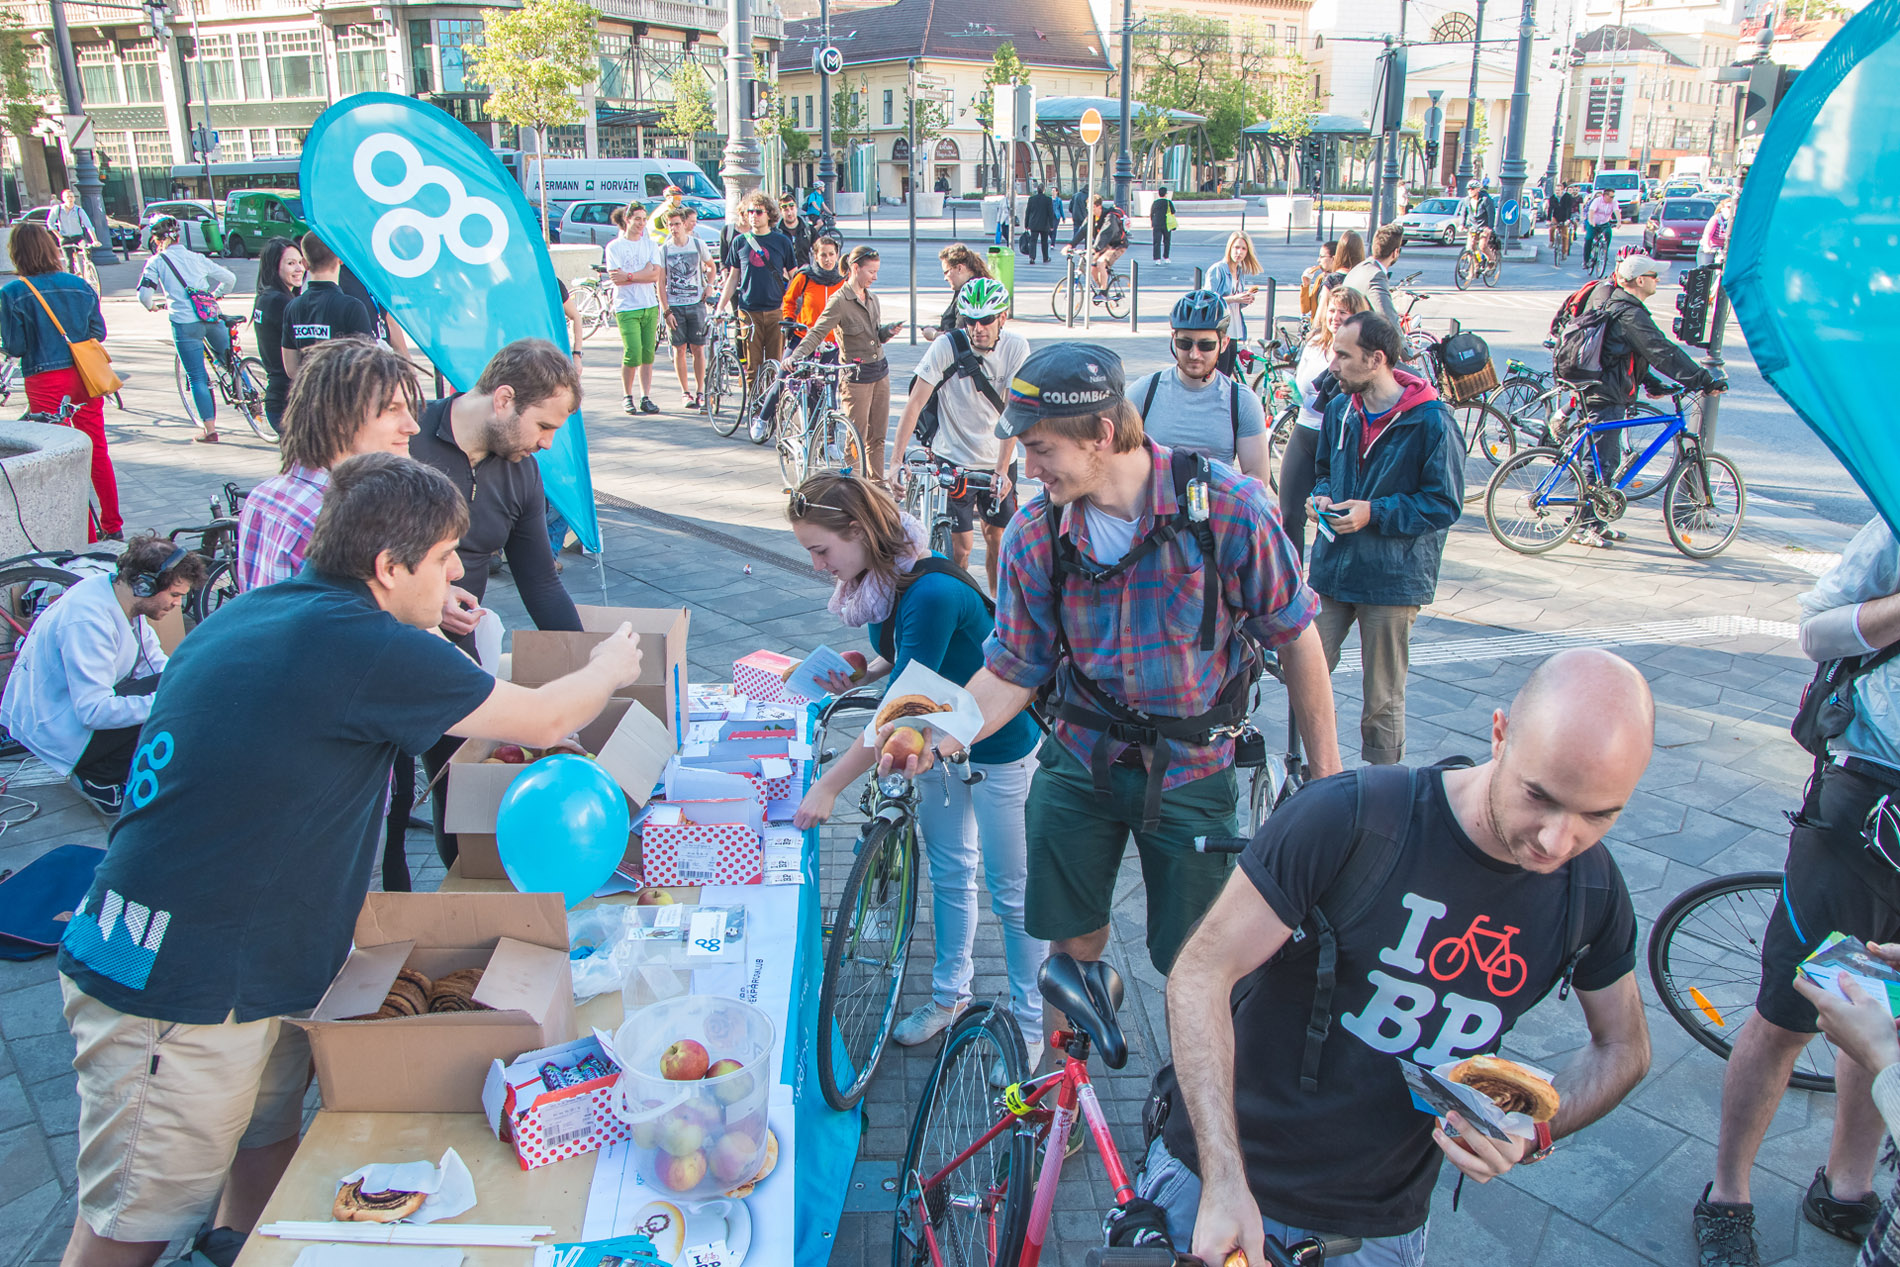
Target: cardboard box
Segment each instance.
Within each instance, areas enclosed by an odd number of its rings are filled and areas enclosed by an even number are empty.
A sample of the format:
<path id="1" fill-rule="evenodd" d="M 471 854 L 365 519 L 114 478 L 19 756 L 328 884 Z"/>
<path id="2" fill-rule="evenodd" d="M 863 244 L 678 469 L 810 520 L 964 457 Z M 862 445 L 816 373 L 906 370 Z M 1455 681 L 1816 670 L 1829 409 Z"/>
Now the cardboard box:
<path id="1" fill-rule="evenodd" d="M 763 882 L 764 854 L 761 835 L 742 823 L 701 823 L 688 821 L 671 824 L 647 824 L 642 834 L 639 862 L 645 884 L 662 887 L 719 884 L 754 884 Z"/>
<path id="2" fill-rule="evenodd" d="M 493 838 L 500 804 L 511 783 L 533 765 L 486 764 L 498 744 L 490 740 L 466 740 L 451 758 L 446 774 L 444 828 L 458 835 L 464 875 L 470 878 L 506 879 Z M 637 807 L 645 806 L 673 751 L 670 736 L 656 718 L 636 701 L 611 700 L 598 718 L 580 732 L 581 741 Z"/>
<path id="3" fill-rule="evenodd" d="M 629 1138 L 631 1129 L 611 1111 L 619 1072 L 596 1038 L 590 1036 L 569 1043 L 527 1052 L 506 1064 L 499 1058 L 492 1063 L 482 1093 L 483 1109 L 497 1137 L 511 1144 L 524 1171 L 591 1152 Z M 613 1073 L 551 1091 L 541 1077 L 541 1065 L 551 1062 L 565 1069 L 572 1068 L 588 1055 L 600 1058 Z"/>
<path id="4" fill-rule="evenodd" d="M 689 611 L 683 608 L 649 609 L 578 606 L 583 632 L 519 630 L 514 633 L 511 656 L 511 680 L 525 686 L 543 685 L 585 665 L 594 646 L 624 623 L 632 624 L 643 654 L 640 679 L 617 692 L 617 698 L 636 700 L 665 725 L 676 748 L 685 731 L 688 696 L 685 669 Z"/>
<path id="5" fill-rule="evenodd" d="M 354 931 L 354 949 L 309 1019 L 293 1022 L 308 1031 L 325 1108 L 342 1112 L 476 1112 L 492 1062 L 528 1050 L 572 1041 L 576 1035 L 565 908 L 560 894 L 369 892 Z M 485 969 L 473 999 L 495 1010 L 371 1020 L 345 1019 L 375 1013 L 405 964 L 433 978 L 470 966 Z"/>
<path id="6" fill-rule="evenodd" d="M 758 650 L 734 662 L 733 681 L 735 690 L 750 700 L 768 703 L 798 704 L 807 702 L 789 691 L 785 678 L 799 663 L 799 659 L 767 650 Z"/>

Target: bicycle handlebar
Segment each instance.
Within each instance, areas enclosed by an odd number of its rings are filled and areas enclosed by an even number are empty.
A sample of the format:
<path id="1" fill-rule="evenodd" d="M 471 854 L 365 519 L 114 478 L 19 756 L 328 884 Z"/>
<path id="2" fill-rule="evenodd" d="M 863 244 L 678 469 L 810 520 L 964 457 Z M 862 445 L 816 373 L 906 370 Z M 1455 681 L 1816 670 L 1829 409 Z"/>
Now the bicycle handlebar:
<path id="1" fill-rule="evenodd" d="M 1202 835 L 1194 838 L 1195 850 L 1200 853 L 1237 854 L 1242 852 L 1252 843 L 1248 837 L 1218 835 L 1214 836 Z"/>

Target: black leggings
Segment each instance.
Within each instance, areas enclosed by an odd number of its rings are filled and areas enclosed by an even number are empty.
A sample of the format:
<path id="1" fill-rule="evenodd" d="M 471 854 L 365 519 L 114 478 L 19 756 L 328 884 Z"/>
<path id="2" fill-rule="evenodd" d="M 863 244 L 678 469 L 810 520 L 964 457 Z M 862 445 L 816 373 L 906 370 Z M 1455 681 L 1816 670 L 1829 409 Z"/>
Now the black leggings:
<path id="1" fill-rule="evenodd" d="M 1279 499 L 1283 528 L 1304 563 L 1306 556 L 1307 502 L 1311 495 L 1315 480 L 1316 453 L 1320 438 L 1320 431 L 1295 423 L 1291 430 L 1279 473 Z"/>
<path id="2" fill-rule="evenodd" d="M 131 763 L 138 745 L 142 727 L 133 726 L 93 731 L 79 760 L 73 766 L 73 773 L 90 783 L 100 786 L 122 787 L 127 783 Z"/>
<path id="3" fill-rule="evenodd" d="M 386 821 L 386 837 L 382 871 L 384 892 L 407 892 L 413 889 L 406 854 L 406 835 L 410 816 L 415 800 L 415 760 L 410 754 L 399 751 L 394 764 L 391 802 Z"/>

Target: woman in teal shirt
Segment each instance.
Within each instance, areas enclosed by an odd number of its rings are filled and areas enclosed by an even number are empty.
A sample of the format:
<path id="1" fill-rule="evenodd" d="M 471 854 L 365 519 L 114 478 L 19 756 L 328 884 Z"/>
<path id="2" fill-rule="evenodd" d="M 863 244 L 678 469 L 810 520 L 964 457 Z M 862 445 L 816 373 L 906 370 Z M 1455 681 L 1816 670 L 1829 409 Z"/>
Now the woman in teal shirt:
<path id="1" fill-rule="evenodd" d="M 969 1005 L 973 946 L 978 916 L 976 874 L 980 856 L 995 914 L 1002 920 L 1012 1011 L 1025 1039 L 1032 1072 L 1045 1050 L 1037 977 L 1048 943 L 1029 937 L 1022 922 L 1026 879 L 1024 805 L 1036 763 L 1034 726 L 1026 711 L 971 748 L 970 764 L 985 777 L 971 786 L 940 767 L 923 775 L 917 812 L 930 874 L 937 945 L 930 1000 L 899 1021 L 892 1035 L 902 1045 L 920 1044 L 945 1029 Z M 808 478 L 793 495 L 788 513 L 795 535 L 818 569 L 836 582 L 829 608 L 848 626 L 868 628 L 873 647 L 889 647 L 869 664 L 864 681 L 897 675 L 915 660 L 955 683 L 965 683 L 982 667 L 982 645 L 993 629 L 993 618 L 973 580 L 938 571 L 917 571 L 917 562 L 930 554 L 923 526 L 902 512 L 888 494 L 865 480 L 830 474 Z M 827 820 L 843 790 L 875 764 L 876 749 L 853 743 L 807 793 L 793 821 L 804 829 Z M 825 684 L 836 692 L 855 684 L 841 676 Z"/>

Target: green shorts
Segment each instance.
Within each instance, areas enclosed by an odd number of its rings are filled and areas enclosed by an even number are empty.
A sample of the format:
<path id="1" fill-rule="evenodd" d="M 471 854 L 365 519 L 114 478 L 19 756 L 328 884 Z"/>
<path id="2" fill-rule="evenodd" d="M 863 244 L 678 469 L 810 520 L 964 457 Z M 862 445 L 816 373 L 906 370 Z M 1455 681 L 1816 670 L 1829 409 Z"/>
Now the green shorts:
<path id="1" fill-rule="evenodd" d="M 1165 976 L 1190 932 L 1220 892 L 1233 865 L 1230 855 L 1197 853 L 1194 836 L 1235 834 L 1238 780 L 1232 767 L 1170 790 L 1163 794 L 1161 823 L 1153 834 L 1140 831 L 1148 775 L 1144 769 L 1119 765 L 1111 768 L 1109 796 L 1097 795 L 1088 770 L 1053 737 L 1043 743 L 1026 805 L 1027 855 L 1026 929 L 1032 937 L 1055 940 L 1081 936 L 1109 925 L 1117 874 L 1131 833 L 1136 842 L 1146 893 L 1146 938 L 1152 964 Z"/>
<path id="2" fill-rule="evenodd" d="M 623 366 L 651 365 L 655 362 L 659 316 L 659 308 L 655 307 L 617 311 L 615 315 L 623 345 Z"/>

